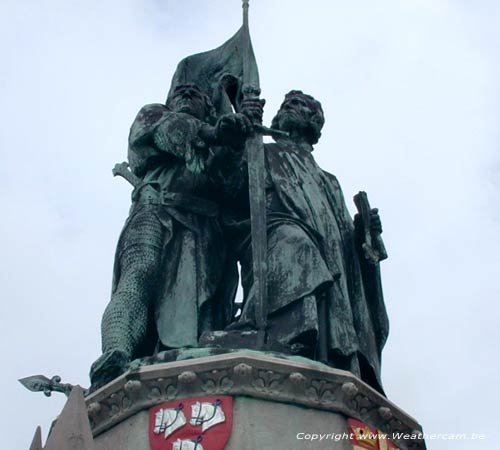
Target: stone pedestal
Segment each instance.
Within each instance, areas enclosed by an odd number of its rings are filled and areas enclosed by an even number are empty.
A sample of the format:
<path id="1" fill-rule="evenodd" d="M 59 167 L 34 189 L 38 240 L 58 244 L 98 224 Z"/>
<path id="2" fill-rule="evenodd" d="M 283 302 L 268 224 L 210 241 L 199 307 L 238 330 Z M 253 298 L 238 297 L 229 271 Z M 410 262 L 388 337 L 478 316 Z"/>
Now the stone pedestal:
<path id="1" fill-rule="evenodd" d="M 346 436 L 349 432 L 347 418 L 354 418 L 389 435 L 418 434 L 422 430 L 417 422 L 377 392 L 348 372 L 334 369 L 310 361 L 276 357 L 256 352 L 240 351 L 227 354 L 145 366 L 123 375 L 87 398 L 87 404 L 96 450 L 150 450 L 149 435 L 149 408 L 174 400 L 208 396 L 233 396 L 233 427 L 225 450 L 287 449 L 350 450 L 354 447 Z M 397 438 L 393 442 L 401 449 L 425 449 L 424 440 Z"/>

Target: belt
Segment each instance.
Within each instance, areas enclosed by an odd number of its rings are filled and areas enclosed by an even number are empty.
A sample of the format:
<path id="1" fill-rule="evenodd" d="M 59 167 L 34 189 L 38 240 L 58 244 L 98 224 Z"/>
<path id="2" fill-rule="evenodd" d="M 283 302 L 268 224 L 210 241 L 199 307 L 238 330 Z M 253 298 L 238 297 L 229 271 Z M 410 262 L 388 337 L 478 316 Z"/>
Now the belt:
<path id="1" fill-rule="evenodd" d="M 176 207 L 182 209 L 201 215 L 211 217 L 215 217 L 219 214 L 219 209 L 216 203 L 206 199 L 183 193 L 170 192 L 164 189 L 160 191 L 156 190 L 150 184 L 145 184 L 133 193 L 133 201 L 137 204 L 149 204 Z"/>

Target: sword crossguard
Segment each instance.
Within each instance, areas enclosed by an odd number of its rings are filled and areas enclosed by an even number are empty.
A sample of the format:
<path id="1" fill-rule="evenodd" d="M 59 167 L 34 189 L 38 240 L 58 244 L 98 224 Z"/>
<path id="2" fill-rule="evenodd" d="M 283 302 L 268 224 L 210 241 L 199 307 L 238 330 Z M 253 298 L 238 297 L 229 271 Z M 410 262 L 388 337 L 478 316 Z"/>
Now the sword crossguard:
<path id="1" fill-rule="evenodd" d="M 267 136 L 275 137 L 277 138 L 281 137 L 283 138 L 287 138 L 290 136 L 288 132 L 272 128 L 266 127 L 262 125 L 254 125 L 255 130 L 261 134 Z"/>
<path id="2" fill-rule="evenodd" d="M 120 176 L 122 177 L 135 187 L 139 185 L 140 179 L 130 170 L 128 162 L 125 161 L 120 163 L 115 164 L 114 168 L 112 170 L 113 176 Z"/>
<path id="3" fill-rule="evenodd" d="M 123 177 L 124 172 L 129 172 L 129 166 L 128 162 L 124 161 L 125 162 L 118 163 L 117 162 L 112 170 L 113 176 L 121 176 Z"/>

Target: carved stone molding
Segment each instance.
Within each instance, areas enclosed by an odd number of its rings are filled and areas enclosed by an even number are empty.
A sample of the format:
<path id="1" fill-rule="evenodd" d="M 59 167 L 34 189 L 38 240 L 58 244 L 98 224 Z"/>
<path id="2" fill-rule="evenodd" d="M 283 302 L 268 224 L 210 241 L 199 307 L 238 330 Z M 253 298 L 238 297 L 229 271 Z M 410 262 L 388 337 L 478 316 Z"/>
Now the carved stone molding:
<path id="1" fill-rule="evenodd" d="M 247 396 L 274 402 L 286 403 L 339 413 L 362 421 L 390 435 L 394 433 L 414 433 L 421 430 L 420 425 L 411 417 L 351 373 L 312 363 L 294 361 L 252 352 L 239 351 L 232 353 L 141 367 L 125 374 L 87 397 L 88 411 L 94 437 L 140 411 L 166 401 L 196 396 L 217 395 Z M 400 449 L 426 449 L 423 441 L 399 441 Z"/>

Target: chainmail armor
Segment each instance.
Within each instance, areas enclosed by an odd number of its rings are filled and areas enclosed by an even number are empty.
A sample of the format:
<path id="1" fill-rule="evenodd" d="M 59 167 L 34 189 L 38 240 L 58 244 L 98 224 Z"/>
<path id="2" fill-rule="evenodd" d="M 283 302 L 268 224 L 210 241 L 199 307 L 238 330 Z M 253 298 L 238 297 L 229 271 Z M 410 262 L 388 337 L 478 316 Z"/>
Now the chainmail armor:
<path id="1" fill-rule="evenodd" d="M 118 262 L 119 266 L 119 278 L 109 304 L 104 313 L 102 323 L 102 348 L 103 352 L 118 350 L 125 352 L 131 359 L 137 356 L 138 351 L 145 343 L 147 336 L 148 325 L 151 319 L 152 307 L 156 299 L 161 281 L 160 269 L 161 265 L 163 244 L 166 230 L 152 208 L 146 208 L 134 215 L 130 220 L 119 242 Z"/>

